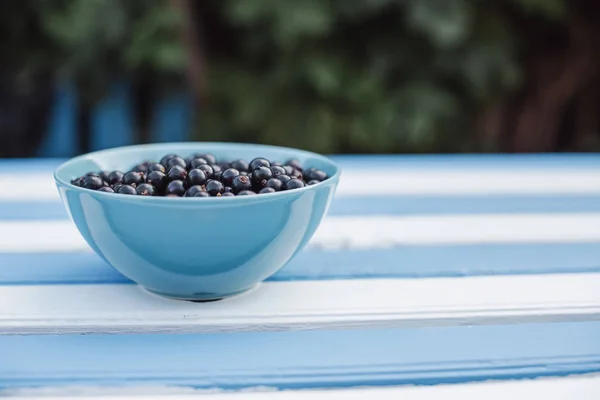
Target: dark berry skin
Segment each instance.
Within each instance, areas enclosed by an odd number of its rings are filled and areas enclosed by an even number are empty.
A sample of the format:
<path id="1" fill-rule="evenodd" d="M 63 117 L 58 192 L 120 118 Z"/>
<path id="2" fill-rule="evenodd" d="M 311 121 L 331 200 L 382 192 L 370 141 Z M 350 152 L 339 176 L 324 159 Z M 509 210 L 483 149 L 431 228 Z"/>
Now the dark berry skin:
<path id="1" fill-rule="evenodd" d="M 72 184 L 76 186 L 81 186 L 81 185 L 83 178 L 81 177 L 74 179 L 71 181 L 71 185 Z"/>
<path id="2" fill-rule="evenodd" d="M 188 163 L 188 167 L 189 169 L 193 169 L 197 168 L 201 165 L 205 165 L 209 163 L 208 162 L 206 159 L 198 157 L 199 158 L 194 158 Z"/>
<path id="3" fill-rule="evenodd" d="M 136 195 L 137 193 L 136 189 L 133 186 L 129 185 L 123 185 L 119 188 L 118 193 L 121 194 L 132 195 Z"/>
<path id="4" fill-rule="evenodd" d="M 85 176 L 81 182 L 81 187 L 88 189 L 96 190 L 99 189 L 104 186 L 104 181 L 98 176 Z"/>
<path id="5" fill-rule="evenodd" d="M 213 178 L 214 180 L 218 180 L 221 181 L 221 179 L 223 171 L 216 171 L 215 173 L 214 171 Z"/>
<path id="6" fill-rule="evenodd" d="M 134 171 L 130 171 L 125 174 L 122 179 L 122 184 L 127 185 L 135 186 L 139 184 L 144 183 L 144 176 L 142 173 Z"/>
<path id="7" fill-rule="evenodd" d="M 251 174 L 247 171 L 240 171 L 240 175 L 242 175 L 247 176 Z"/>
<path id="8" fill-rule="evenodd" d="M 120 183 L 118 183 L 113 186 L 113 191 L 118 193 L 119 189 L 124 185 Z"/>
<path id="9" fill-rule="evenodd" d="M 234 194 L 238 194 L 243 191 L 251 189 L 252 185 L 250 178 L 248 176 L 240 175 L 236 177 L 235 177 L 232 183 L 231 187 Z"/>
<path id="10" fill-rule="evenodd" d="M 301 188 L 305 186 L 304 182 L 303 181 L 299 179 L 294 178 L 292 179 L 291 179 L 284 184 L 284 190 L 291 190 Z"/>
<path id="11" fill-rule="evenodd" d="M 295 159 L 290 159 L 284 164 L 291 167 L 297 170 L 302 171 L 303 169 L 302 165 L 299 160 Z"/>
<path id="12" fill-rule="evenodd" d="M 166 172 L 166 170 L 164 166 L 158 163 L 153 163 L 149 165 L 148 164 L 147 172 L 148 174 L 152 172 L 156 171 L 164 173 Z"/>
<path id="13" fill-rule="evenodd" d="M 225 186 L 224 190 L 224 194 L 225 193 L 233 192 L 231 187 L 229 186 Z"/>
<path id="14" fill-rule="evenodd" d="M 99 174 L 100 178 L 104 181 L 108 183 L 109 183 L 109 172 L 107 171 L 101 171 Z"/>
<path id="15" fill-rule="evenodd" d="M 146 182 L 154 186 L 157 191 L 162 193 L 165 189 L 169 181 L 168 177 L 164 173 L 160 171 L 151 171 L 146 178 Z"/>
<path id="16" fill-rule="evenodd" d="M 203 185 L 207 182 L 207 178 L 205 172 L 199 169 L 193 169 L 188 173 L 187 177 L 187 181 L 190 186 L 199 185 Z"/>
<path id="17" fill-rule="evenodd" d="M 252 181 L 254 185 L 261 188 L 265 187 L 267 181 L 273 177 L 272 171 L 269 167 L 261 166 L 257 168 L 252 172 Z"/>
<path id="18" fill-rule="evenodd" d="M 106 186 L 104 186 L 100 188 L 99 187 L 98 191 L 105 192 L 113 193 L 115 192 L 112 187 Z"/>
<path id="19" fill-rule="evenodd" d="M 249 165 L 245 160 L 239 159 L 240 160 L 235 160 L 230 163 L 230 167 L 236 169 L 241 172 L 244 171 L 248 171 L 249 167 Z"/>
<path id="20" fill-rule="evenodd" d="M 290 176 L 293 178 L 296 178 L 301 180 L 303 179 L 303 175 L 301 171 L 300 170 L 294 169 L 294 170 Z"/>
<path id="21" fill-rule="evenodd" d="M 284 167 L 280 166 L 273 166 L 270 168 L 274 178 L 280 175 L 285 175 L 287 172 Z"/>
<path id="22" fill-rule="evenodd" d="M 221 172 L 223 170 L 220 165 L 216 164 L 209 164 L 213 169 L 214 173 Z"/>
<path id="23" fill-rule="evenodd" d="M 268 187 L 264 187 L 266 188 L 261 189 L 259 193 L 260 194 L 273 193 L 277 192 L 272 188 Z"/>
<path id="24" fill-rule="evenodd" d="M 187 190 L 184 195 L 184 197 L 195 197 L 196 194 L 200 192 L 206 192 L 202 186 L 200 185 L 194 185 L 187 189 Z M 208 197 L 208 192 L 207 195 Z"/>
<path id="25" fill-rule="evenodd" d="M 148 168 L 148 165 L 151 163 L 147 161 L 136 165 L 133 169 L 133 171 L 137 172 L 146 173 Z"/>
<path id="26" fill-rule="evenodd" d="M 284 184 L 291 179 L 291 177 L 287 175 L 280 175 L 275 178 L 279 180 Z"/>
<path id="27" fill-rule="evenodd" d="M 185 160 L 181 157 L 177 156 L 174 156 L 167 161 L 165 168 L 168 170 L 173 167 L 175 166 L 179 166 L 185 169 L 187 164 Z"/>
<path id="28" fill-rule="evenodd" d="M 214 174 L 214 172 L 213 168 L 209 165 L 201 165 L 196 169 L 199 169 L 203 171 L 208 179 L 212 179 Z"/>
<path id="29" fill-rule="evenodd" d="M 165 194 L 169 195 L 170 194 L 178 196 L 183 196 L 186 190 L 183 181 L 179 180 L 174 180 L 169 183 L 165 191 Z"/>
<path id="30" fill-rule="evenodd" d="M 221 194 L 221 197 L 235 197 L 235 195 L 233 193 L 229 192 L 223 192 L 225 193 Z"/>
<path id="31" fill-rule="evenodd" d="M 294 172 L 295 169 L 292 166 L 286 165 L 285 164 L 284 168 L 286 172 L 286 175 L 291 176 Z"/>
<path id="32" fill-rule="evenodd" d="M 185 181 L 188 175 L 188 174 L 187 170 L 183 167 L 178 165 L 175 165 L 169 169 L 167 176 L 170 182 L 171 181 L 178 180 Z"/>
<path id="33" fill-rule="evenodd" d="M 205 187 L 207 192 L 212 196 L 216 196 L 222 194 L 224 191 L 224 185 L 219 181 L 215 180 L 211 180 L 206 183 Z"/>
<path id="34" fill-rule="evenodd" d="M 108 175 L 108 179 L 107 182 L 111 185 L 117 184 L 117 183 L 121 182 L 122 179 L 124 175 L 122 172 L 118 171 L 113 171 Z"/>
<path id="35" fill-rule="evenodd" d="M 159 162 L 160 164 L 164 166 L 166 170 L 169 168 L 168 165 L 168 161 L 172 158 L 177 156 L 176 154 L 172 153 L 164 156 L 163 156 Z"/>
<path id="36" fill-rule="evenodd" d="M 202 158 L 206 160 L 210 164 L 216 164 L 217 162 L 216 157 L 213 155 L 209 153 L 197 153 L 192 156 L 195 158 Z"/>
<path id="37" fill-rule="evenodd" d="M 203 191 L 195 193 L 193 197 L 210 197 L 210 196 L 207 192 Z"/>
<path id="38" fill-rule="evenodd" d="M 266 188 L 269 188 L 275 190 L 273 191 L 278 191 L 282 190 L 283 186 L 283 182 L 280 180 L 276 178 L 272 178 L 268 180 L 266 184 Z"/>
<path id="39" fill-rule="evenodd" d="M 257 194 L 253 191 L 249 190 L 245 190 L 243 191 L 242 191 L 237 194 L 238 196 L 251 195 L 255 195 Z"/>
<path id="40" fill-rule="evenodd" d="M 305 171 L 304 172 L 304 178 L 308 181 L 316 180 L 317 181 L 323 181 L 327 179 L 327 175 L 324 171 L 312 168 Z"/>
<path id="41" fill-rule="evenodd" d="M 249 171 L 253 171 L 260 167 L 265 167 L 270 168 L 271 166 L 270 162 L 266 159 L 261 157 L 259 157 L 252 160 L 249 165 Z"/>
<path id="42" fill-rule="evenodd" d="M 156 191 L 154 187 L 150 184 L 146 183 L 142 184 L 141 184 L 136 187 L 136 191 L 138 195 L 147 196 L 154 196 Z"/>
<path id="43" fill-rule="evenodd" d="M 320 183 L 320 181 L 316 180 L 312 180 L 308 182 L 307 185 L 309 186 L 314 185 Z"/>
<path id="44" fill-rule="evenodd" d="M 224 170 L 221 175 L 221 179 L 220 179 L 223 184 L 227 186 L 231 186 L 235 177 L 239 176 L 240 172 L 236 169 L 232 168 L 227 168 L 229 169 Z"/>

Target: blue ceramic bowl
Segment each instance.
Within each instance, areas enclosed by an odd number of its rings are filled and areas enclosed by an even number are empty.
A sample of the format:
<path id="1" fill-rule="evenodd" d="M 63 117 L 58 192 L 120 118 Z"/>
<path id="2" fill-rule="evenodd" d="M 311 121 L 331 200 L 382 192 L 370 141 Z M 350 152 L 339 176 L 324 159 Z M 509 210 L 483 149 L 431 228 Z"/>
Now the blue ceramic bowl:
<path id="1" fill-rule="evenodd" d="M 326 213 L 333 197 L 340 177 L 340 170 L 332 161 L 321 155 L 295 149 L 262 145 L 198 142 L 128 146 L 95 152 L 73 158 L 60 166 L 54 175 L 60 195 L 72 219 L 89 246 L 108 263 L 121 273 L 151 292 L 171 298 L 206 301 L 229 297 L 249 290 L 276 272 L 304 247 L 315 232 Z M 145 160 L 158 160 L 167 153 L 176 153 L 185 157 L 195 152 L 210 152 L 220 159 L 250 159 L 260 156 L 282 162 L 291 158 L 299 159 L 305 167 L 314 167 L 324 170 L 331 178 L 318 184 L 295 190 L 252 196 L 201 198 L 182 198 L 121 195 L 88 190 L 71 185 L 71 180 L 90 171 L 109 170 L 127 171 L 134 165 Z"/>

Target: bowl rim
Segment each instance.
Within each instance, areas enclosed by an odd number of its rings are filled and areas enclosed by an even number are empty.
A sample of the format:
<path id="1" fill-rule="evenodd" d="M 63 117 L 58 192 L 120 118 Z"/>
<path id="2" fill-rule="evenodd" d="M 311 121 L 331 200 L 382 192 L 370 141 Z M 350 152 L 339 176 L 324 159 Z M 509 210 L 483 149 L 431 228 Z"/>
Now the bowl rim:
<path id="1" fill-rule="evenodd" d="M 59 184 L 82 193 L 124 201 L 142 201 L 156 203 L 173 203 L 177 204 L 182 202 L 198 204 L 232 202 L 254 202 L 260 199 L 265 200 L 297 195 L 305 192 L 314 190 L 331 182 L 337 183 L 342 172 L 338 164 L 328 157 L 321 154 L 296 148 L 281 146 L 253 143 L 231 142 L 201 142 L 188 141 L 184 142 L 173 142 L 141 144 L 122 146 L 90 152 L 73 157 L 65 161 L 55 168 L 53 175 L 55 182 Z M 115 196 L 115 193 L 105 192 L 83 188 L 74 185 L 68 180 L 62 179 L 59 175 L 62 169 L 91 157 L 124 149 L 159 149 L 166 148 L 166 152 L 171 148 L 183 147 L 192 145 L 225 148 L 234 146 L 236 147 L 259 148 L 275 150 L 291 151 L 301 156 L 315 158 L 334 167 L 336 172 L 326 180 L 316 184 L 293 190 L 261 194 L 259 198 L 255 196 L 215 196 L 199 198 L 191 197 L 141 196 L 135 196 L 127 195 Z"/>

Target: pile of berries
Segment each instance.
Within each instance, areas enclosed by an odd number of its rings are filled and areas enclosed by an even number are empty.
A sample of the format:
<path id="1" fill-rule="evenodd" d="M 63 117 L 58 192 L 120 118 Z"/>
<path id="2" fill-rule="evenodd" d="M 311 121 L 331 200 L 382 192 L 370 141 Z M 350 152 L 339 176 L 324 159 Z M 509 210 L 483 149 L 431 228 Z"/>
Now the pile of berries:
<path id="1" fill-rule="evenodd" d="M 137 165 L 129 172 L 113 171 L 92 172 L 71 181 L 72 184 L 83 188 L 105 192 L 133 195 L 181 197 L 215 197 L 238 196 L 271 193 L 279 191 L 296 189 L 321 182 L 329 178 L 325 172 L 314 168 L 304 169 L 298 160 L 289 160 L 282 164 L 260 157 L 248 162 L 242 159 L 220 162 L 211 154 L 195 154 L 185 159 L 175 154 L 167 154 L 158 163 L 147 161 Z"/>

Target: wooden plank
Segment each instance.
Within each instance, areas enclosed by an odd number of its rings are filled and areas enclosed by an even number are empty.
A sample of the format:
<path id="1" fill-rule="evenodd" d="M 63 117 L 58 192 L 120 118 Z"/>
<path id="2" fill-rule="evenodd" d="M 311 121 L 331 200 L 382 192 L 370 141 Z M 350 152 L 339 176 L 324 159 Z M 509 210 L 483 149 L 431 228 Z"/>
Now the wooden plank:
<path id="1" fill-rule="evenodd" d="M 600 319 L 600 274 L 570 274 L 564 275 L 512 276 L 394 280 L 390 279 L 278 282 L 269 282 L 250 292 L 230 299 L 204 304 L 165 299 L 148 293 L 136 285 L 57 285 L 35 286 L 0 286 L 0 334 L 136 333 L 273 331 L 383 327 L 466 325 L 593 320 Z"/>
<path id="2" fill-rule="evenodd" d="M 71 400 L 86 400 L 92 398 L 96 400 L 149 400 L 153 399 L 162 400 L 302 400 L 394 400 L 398 399 L 409 400 L 429 400 L 450 399 L 473 400 L 503 400 L 507 399 L 524 400 L 538 399 L 549 400 L 597 400 L 600 396 L 600 377 L 594 374 L 560 378 L 542 378 L 534 379 L 447 385 L 387 387 L 377 388 L 358 388 L 331 390 L 294 390 L 276 391 L 266 388 L 240 391 L 206 390 L 190 388 L 149 387 L 123 388 L 73 388 L 63 389 L 49 388 L 29 389 L 10 391 L 16 400 L 62 400 L 61 394 L 68 395 Z"/>
<path id="3" fill-rule="evenodd" d="M 374 177 L 372 172 L 367 173 L 373 186 L 378 188 L 376 193 L 361 184 L 367 176 L 362 172 L 352 169 L 344 170 L 336 196 L 345 197 L 417 196 L 462 197 L 463 201 L 468 201 L 469 197 L 474 200 L 483 196 L 521 196 L 546 195 L 600 195 L 600 172 L 592 171 L 557 171 L 551 172 L 517 171 L 505 170 L 487 174 L 467 171 L 449 172 L 409 172 L 392 175 L 378 175 Z M 0 185 L 10 186 L 13 190 L 0 192 L 0 200 L 43 201 L 56 200 L 58 197 L 51 171 L 42 171 L 33 174 L 17 172 L 0 176 Z M 29 189 L 32 185 L 36 185 L 36 192 L 32 193 Z M 101 146 L 109 146 L 108 142 Z M 106 126 L 106 130 L 113 129 Z"/>
<path id="4" fill-rule="evenodd" d="M 600 241 L 600 213 L 582 214 L 527 214 L 435 216 L 388 216 L 326 217 L 307 246 L 316 249 L 344 250 L 388 249 L 402 246 L 517 243 L 595 243 Z M 77 251 L 91 251 L 71 220 L 37 220 L 35 221 L 0 221 L 0 253 L 40 252 L 54 253 Z"/>
<path id="5" fill-rule="evenodd" d="M 494 379 L 513 379 L 544 376 L 559 376 L 600 371 L 600 322 L 553 323 L 376 329 L 331 330 L 278 332 L 248 332 L 220 334 L 36 335 L 0 336 L 0 351 L 4 362 L 0 364 L 0 390 L 37 387 L 147 386 L 237 390 L 260 387 L 283 389 L 336 388 L 383 385 L 455 383 Z"/>

